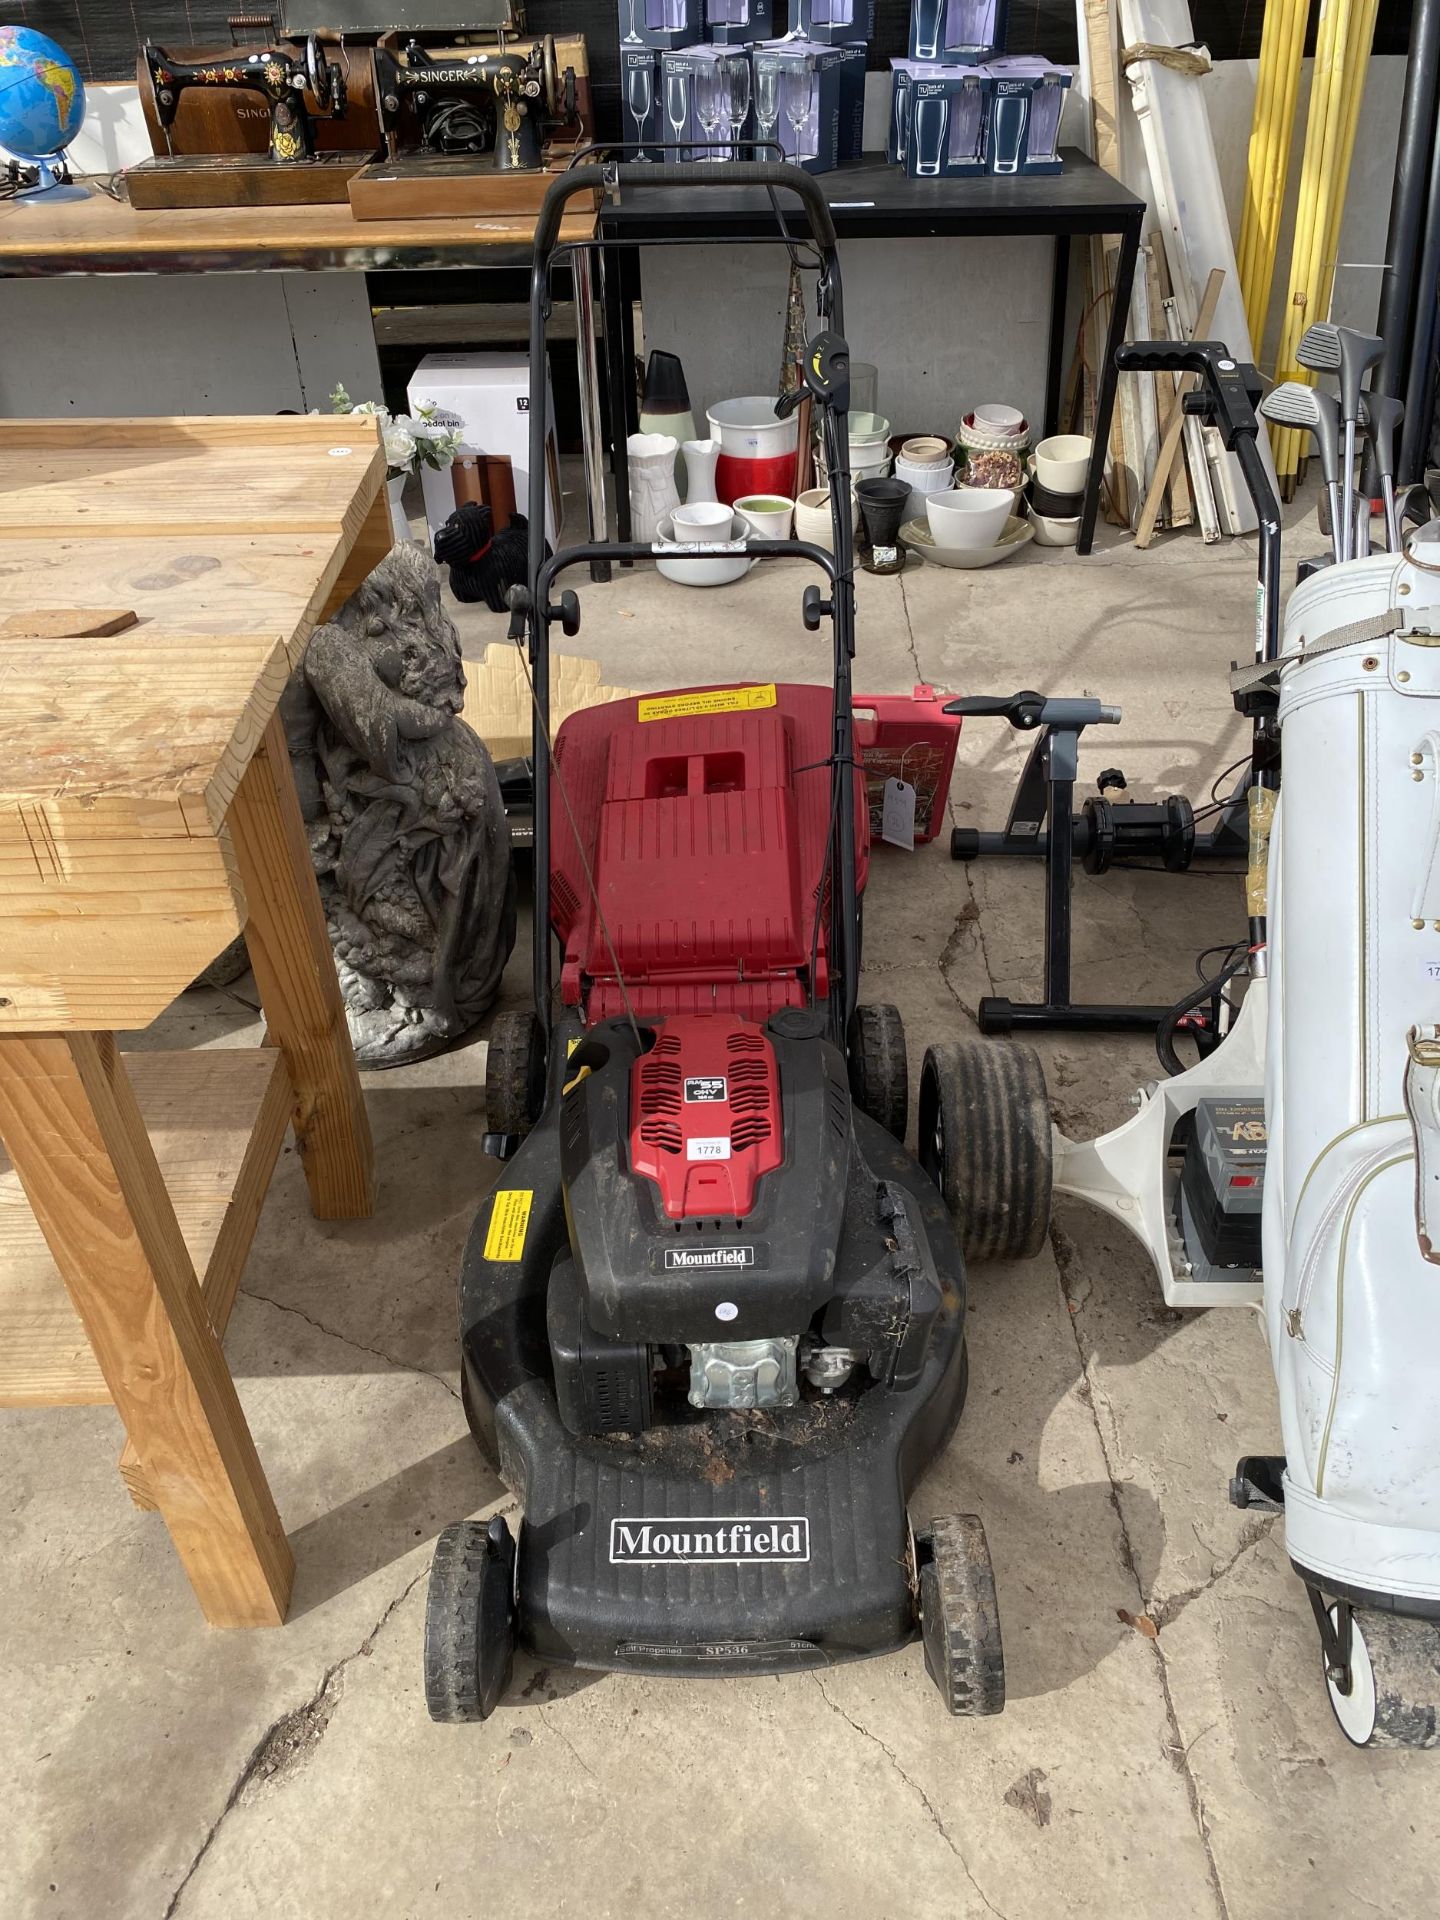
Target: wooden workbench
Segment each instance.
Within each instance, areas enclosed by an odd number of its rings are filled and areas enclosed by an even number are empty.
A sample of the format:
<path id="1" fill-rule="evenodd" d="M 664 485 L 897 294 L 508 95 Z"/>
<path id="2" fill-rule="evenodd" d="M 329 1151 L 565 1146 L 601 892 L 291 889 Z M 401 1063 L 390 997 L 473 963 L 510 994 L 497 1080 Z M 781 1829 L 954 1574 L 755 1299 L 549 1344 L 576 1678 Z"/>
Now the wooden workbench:
<path id="1" fill-rule="evenodd" d="M 0 1405 L 115 1403 L 128 1433 L 122 1469 L 136 1499 L 161 1511 L 207 1617 L 217 1625 L 278 1624 L 288 1603 L 293 1561 L 219 1344 L 286 1124 L 293 1124 L 314 1210 L 323 1218 L 364 1217 L 374 1205 L 371 1140 L 276 703 L 312 629 L 390 548 L 383 452 L 372 420 L 312 418 L 0 422 L 0 1142 Z M 267 1017 L 269 1044 L 259 1049 L 120 1055 L 115 1034 L 151 1022 L 243 928 Z M 102 614 L 132 614 L 137 621 L 109 634 Z"/>

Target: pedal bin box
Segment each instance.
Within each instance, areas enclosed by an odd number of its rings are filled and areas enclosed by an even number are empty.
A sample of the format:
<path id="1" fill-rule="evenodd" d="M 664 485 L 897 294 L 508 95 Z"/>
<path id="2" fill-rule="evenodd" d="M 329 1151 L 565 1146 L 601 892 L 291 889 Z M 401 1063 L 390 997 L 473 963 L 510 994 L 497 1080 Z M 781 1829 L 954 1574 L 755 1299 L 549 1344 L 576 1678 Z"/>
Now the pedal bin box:
<path id="1" fill-rule="evenodd" d="M 506 456 L 511 460 L 517 511 L 527 512 L 529 485 L 530 370 L 527 355 L 501 352 L 455 352 L 428 354 L 418 365 L 407 388 L 408 408 L 413 415 L 422 404 L 435 403 L 439 420 L 463 433 L 461 452 Z M 426 516 L 432 537 L 456 509 L 451 471 L 421 467 Z M 558 451 L 552 423 L 547 438 L 546 536 L 552 545 L 556 543 L 560 497 Z M 553 423 L 554 411 L 547 360 L 546 369 L 547 418 Z"/>

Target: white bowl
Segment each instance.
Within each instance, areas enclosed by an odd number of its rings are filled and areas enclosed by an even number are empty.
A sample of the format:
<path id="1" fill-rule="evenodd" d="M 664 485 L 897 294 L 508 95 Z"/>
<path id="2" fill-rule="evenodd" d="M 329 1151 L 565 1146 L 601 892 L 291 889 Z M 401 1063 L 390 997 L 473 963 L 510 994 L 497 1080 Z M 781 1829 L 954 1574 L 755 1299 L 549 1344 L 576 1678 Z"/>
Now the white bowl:
<path id="1" fill-rule="evenodd" d="M 977 550 L 990 547 L 998 540 L 1012 511 L 1013 499 L 1010 489 L 953 489 L 925 496 L 925 512 L 936 544 L 949 549 Z"/>
<path id="2" fill-rule="evenodd" d="M 734 510 L 727 505 L 714 501 L 692 503 L 675 507 L 672 515 L 675 541 L 682 542 L 696 538 L 705 539 L 728 538 Z"/>
<path id="3" fill-rule="evenodd" d="M 1036 476 L 1045 487 L 1056 493 L 1078 493 L 1085 488 L 1093 443 L 1088 436 L 1070 434 L 1054 436 L 1038 443 L 1034 451 L 1034 464 Z"/>
<path id="4" fill-rule="evenodd" d="M 849 438 L 853 446 L 855 442 L 888 441 L 890 434 L 890 422 L 886 417 L 870 412 L 860 412 L 847 415 Z"/>
<path id="5" fill-rule="evenodd" d="M 735 511 L 743 517 L 755 538 L 767 540 L 780 540 L 789 539 L 795 503 L 787 497 L 776 494 L 758 494 L 740 497 L 734 502 Z M 764 506 L 763 502 L 780 503 L 772 506 Z"/>
<path id="6" fill-rule="evenodd" d="M 934 564 L 947 568 L 974 569 L 988 567 L 1008 559 L 1036 539 L 1036 529 L 1020 516 L 1012 516 L 1007 522 L 998 541 L 984 549 L 952 549 L 938 545 L 923 520 L 914 519 L 900 528 L 900 542 L 909 550 L 922 556 L 926 564 Z"/>
<path id="7" fill-rule="evenodd" d="M 1074 547 L 1077 543 L 1080 518 L 1057 518 L 1039 514 L 1031 507 L 1028 517 L 1034 529 L 1036 545 L 1057 548 Z"/>
<path id="8" fill-rule="evenodd" d="M 665 515 L 659 520 L 657 540 L 652 543 L 652 551 L 657 557 L 657 572 L 678 584 L 694 587 L 729 585 L 743 576 L 755 562 L 746 550 L 749 528 L 743 517 L 737 513 L 732 516 L 728 538 L 699 544 L 674 541 L 673 515 Z"/>
<path id="9" fill-rule="evenodd" d="M 748 459 L 773 458 L 795 449 L 798 443 L 798 413 L 783 420 L 776 418 L 774 397 L 751 395 L 719 402 L 708 410 L 707 419 L 725 454 Z"/>
<path id="10" fill-rule="evenodd" d="M 976 426 L 983 430 L 1010 435 L 1018 434 L 1026 424 L 1025 416 L 1019 409 L 1001 403 L 991 403 L 975 407 L 973 417 Z"/>
<path id="11" fill-rule="evenodd" d="M 938 436 L 918 436 L 904 442 L 897 457 L 897 473 L 900 460 L 914 467 L 951 466 L 951 443 Z"/>

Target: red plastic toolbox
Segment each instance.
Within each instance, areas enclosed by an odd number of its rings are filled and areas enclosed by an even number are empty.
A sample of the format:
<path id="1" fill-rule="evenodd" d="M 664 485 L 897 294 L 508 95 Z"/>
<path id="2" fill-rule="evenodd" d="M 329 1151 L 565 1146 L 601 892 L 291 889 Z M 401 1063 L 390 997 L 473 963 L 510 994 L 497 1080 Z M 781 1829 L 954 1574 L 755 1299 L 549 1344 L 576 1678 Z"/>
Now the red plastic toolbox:
<path id="1" fill-rule="evenodd" d="M 881 839 L 884 785 L 894 777 L 913 785 L 916 791 L 915 836 L 917 843 L 932 841 L 942 828 L 962 719 L 943 713 L 944 703 L 956 696 L 919 684 L 909 696 L 855 694 L 853 702 L 856 741 L 863 755 L 872 840 Z"/>

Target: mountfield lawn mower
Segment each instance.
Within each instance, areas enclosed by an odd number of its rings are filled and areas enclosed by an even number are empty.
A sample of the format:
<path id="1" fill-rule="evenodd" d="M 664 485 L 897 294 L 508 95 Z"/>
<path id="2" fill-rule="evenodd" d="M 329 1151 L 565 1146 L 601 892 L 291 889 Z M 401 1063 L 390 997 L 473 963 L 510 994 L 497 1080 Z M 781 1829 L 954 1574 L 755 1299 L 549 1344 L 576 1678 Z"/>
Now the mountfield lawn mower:
<path id="1" fill-rule="evenodd" d="M 903 1149 L 908 1094 L 904 1033 L 894 1007 L 857 1005 L 861 896 L 869 857 L 869 815 L 852 727 L 853 555 L 849 512 L 833 512 L 834 553 L 790 540 L 751 543 L 761 557 L 803 556 L 827 574 L 830 594 L 805 590 L 804 625 L 833 631 L 833 687 L 771 683 L 714 686 L 628 699 L 577 713 L 549 737 L 549 629 L 578 630 L 576 596 L 551 592 L 567 566 L 650 557 L 641 545 L 591 544 L 544 555 L 544 403 L 532 406 L 529 583 L 512 602 L 534 689 L 535 889 L 534 1013 L 498 1017 L 489 1047 L 487 1117 L 510 1157 L 470 1236 L 459 1285 L 464 1397 L 475 1438 L 524 1508 L 516 1534 L 502 1517 L 447 1527 L 436 1548 L 426 1616 L 425 1677 L 429 1711 L 440 1721 L 483 1720 L 503 1693 L 517 1643 L 545 1662 L 670 1675 L 767 1674 L 884 1653 L 922 1636 L 927 1666 L 952 1714 L 992 1714 L 1004 1704 L 1003 1660 L 991 1566 L 980 1520 L 962 1514 L 913 1527 L 906 1506 L 917 1480 L 951 1434 L 966 1396 L 964 1268 L 941 1196 Z M 549 276 L 565 201 L 598 190 L 757 188 L 792 193 L 806 212 L 818 274 L 819 332 L 806 353 L 806 388 L 821 419 L 834 501 L 848 504 L 848 367 L 834 226 L 816 183 L 787 164 L 579 165 L 552 183 L 537 223 L 531 297 L 531 366 L 544 365 Z M 552 992 L 552 941 L 561 950 L 558 995 Z"/>
<path id="2" fill-rule="evenodd" d="M 926 1055 L 920 1097 L 921 1157 L 947 1191 L 969 1254 L 1034 1252 L 1045 1233 L 1051 1187 L 1100 1206 L 1143 1241 L 1171 1305 L 1261 1300 L 1279 1393 L 1284 1456 L 1243 1458 L 1230 1488 L 1236 1505 L 1284 1510 L 1287 1552 L 1313 1604 L 1330 1702 L 1344 1735 L 1359 1746 L 1440 1745 L 1440 590 L 1440 521 L 1403 537 L 1387 466 L 1393 419 L 1358 383 L 1380 343 L 1312 329 L 1307 364 L 1339 370 L 1341 397 L 1288 383 L 1265 396 L 1261 414 L 1315 435 L 1330 498 L 1333 556 L 1305 566 L 1278 632 L 1279 511 L 1255 447 L 1259 378 L 1216 346 L 1133 345 L 1120 350 L 1124 369 L 1199 371 L 1205 385 L 1189 404 L 1219 426 L 1254 496 L 1261 531 L 1257 661 L 1232 675 L 1237 707 L 1253 719 L 1247 937 L 1215 977 L 1169 1012 L 1156 1038 L 1169 1078 L 1143 1091 L 1128 1122 L 1094 1141 L 1072 1142 L 1051 1128 L 1041 1070 L 1031 1050 L 1000 1041 L 946 1045 Z M 1385 490 L 1390 551 L 1366 555 L 1369 511 L 1356 512 L 1350 474 L 1357 429 L 1372 438 Z M 1184 1019 L 1208 998 L 1213 1033 L 1247 974 L 1241 1008 L 1221 1043 L 1184 1072 L 1174 1042 Z"/>

